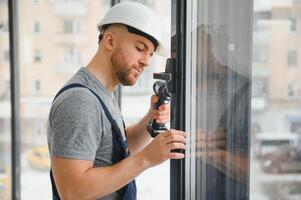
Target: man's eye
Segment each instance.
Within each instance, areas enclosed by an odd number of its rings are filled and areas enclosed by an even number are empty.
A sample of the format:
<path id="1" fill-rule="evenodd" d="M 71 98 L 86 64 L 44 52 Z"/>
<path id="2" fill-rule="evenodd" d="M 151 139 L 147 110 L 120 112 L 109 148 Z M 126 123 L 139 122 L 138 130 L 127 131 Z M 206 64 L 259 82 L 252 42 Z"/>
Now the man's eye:
<path id="1" fill-rule="evenodd" d="M 144 50 L 143 49 L 138 47 L 135 48 L 140 52 Z"/>

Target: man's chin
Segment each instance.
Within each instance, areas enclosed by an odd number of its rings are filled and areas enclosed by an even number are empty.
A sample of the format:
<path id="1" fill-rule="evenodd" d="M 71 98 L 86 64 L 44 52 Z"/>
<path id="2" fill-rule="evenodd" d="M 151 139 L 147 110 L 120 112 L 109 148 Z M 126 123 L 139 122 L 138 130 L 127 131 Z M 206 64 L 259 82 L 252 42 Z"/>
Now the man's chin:
<path id="1" fill-rule="evenodd" d="M 131 86 L 135 85 L 136 81 L 137 83 L 137 78 L 136 80 L 126 80 L 121 82 L 122 85 L 125 86 Z"/>

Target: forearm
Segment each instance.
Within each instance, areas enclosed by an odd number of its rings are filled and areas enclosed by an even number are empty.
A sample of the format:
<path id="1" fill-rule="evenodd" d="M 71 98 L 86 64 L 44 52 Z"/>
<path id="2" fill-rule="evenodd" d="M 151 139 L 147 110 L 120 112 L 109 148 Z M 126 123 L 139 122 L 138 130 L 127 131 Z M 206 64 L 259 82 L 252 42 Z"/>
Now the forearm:
<path id="1" fill-rule="evenodd" d="M 173 152 L 174 149 L 185 149 L 186 134 L 184 132 L 176 130 L 169 130 L 155 137 L 149 145 L 140 152 L 127 158 L 112 166 L 104 167 L 99 167 L 93 168 L 93 161 L 89 160 L 68 159 L 57 157 L 51 157 L 51 165 L 56 185 L 60 195 L 61 199 L 68 200 L 70 199 L 75 200 L 97 199 L 105 196 L 120 189 L 131 181 L 146 169 L 160 164 L 168 159 L 183 159 L 185 154 L 177 152 Z"/>
<path id="2" fill-rule="evenodd" d="M 129 148 L 131 153 L 134 154 L 141 151 L 151 140 L 151 138 L 149 134 L 146 129 L 149 121 L 151 120 L 152 116 L 152 110 L 150 109 L 146 115 L 145 114 L 144 118 L 137 123 L 126 128 L 128 144 L 129 144 Z"/>
<path id="3" fill-rule="evenodd" d="M 75 179 L 72 184 L 69 188 L 67 193 L 63 193 L 62 199 L 82 199 L 80 200 L 89 199 L 97 199 L 105 196 L 113 192 L 118 190 L 127 184 L 131 181 L 150 166 L 149 164 L 141 153 L 131 156 L 112 166 L 91 168 L 87 170 Z"/>

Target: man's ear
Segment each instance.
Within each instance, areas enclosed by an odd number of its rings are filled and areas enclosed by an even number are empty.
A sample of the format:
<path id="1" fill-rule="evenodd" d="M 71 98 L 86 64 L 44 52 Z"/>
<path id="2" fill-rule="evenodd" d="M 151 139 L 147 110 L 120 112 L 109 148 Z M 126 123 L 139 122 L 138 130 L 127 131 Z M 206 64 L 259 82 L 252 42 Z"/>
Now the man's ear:
<path id="1" fill-rule="evenodd" d="M 113 32 L 107 31 L 109 32 L 105 32 L 103 36 L 103 42 L 104 48 L 105 48 L 110 51 L 114 49 L 116 44 L 116 37 Z"/>

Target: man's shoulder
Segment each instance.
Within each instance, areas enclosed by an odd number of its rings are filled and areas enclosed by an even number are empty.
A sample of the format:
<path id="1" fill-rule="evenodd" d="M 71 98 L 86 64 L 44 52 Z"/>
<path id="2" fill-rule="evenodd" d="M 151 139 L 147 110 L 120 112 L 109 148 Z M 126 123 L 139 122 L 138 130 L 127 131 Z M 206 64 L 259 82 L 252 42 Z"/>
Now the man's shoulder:
<path id="1" fill-rule="evenodd" d="M 75 87 L 66 90 L 63 92 L 55 99 L 54 104 L 56 104 L 56 102 L 60 103 L 65 102 L 77 104 L 90 103 L 97 103 L 97 99 L 95 95 L 87 88 L 81 87 Z"/>
<path id="2" fill-rule="evenodd" d="M 77 115 L 89 117 L 100 117 L 98 116 L 103 114 L 103 110 L 100 104 L 94 94 L 86 88 L 82 88 L 78 87 L 79 88 L 72 88 L 65 91 L 58 96 L 52 104 L 50 113 L 51 117 L 52 118 L 58 115 L 69 116 L 77 116 Z"/>

